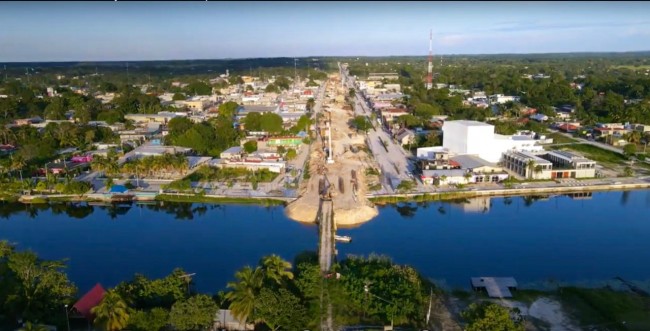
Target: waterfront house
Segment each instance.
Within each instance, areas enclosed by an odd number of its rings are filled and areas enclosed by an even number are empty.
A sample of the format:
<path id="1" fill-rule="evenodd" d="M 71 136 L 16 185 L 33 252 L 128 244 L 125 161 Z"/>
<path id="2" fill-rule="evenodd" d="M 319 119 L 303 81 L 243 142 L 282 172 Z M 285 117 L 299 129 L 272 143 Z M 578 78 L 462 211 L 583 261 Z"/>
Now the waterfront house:
<path id="1" fill-rule="evenodd" d="M 91 311 L 92 309 L 100 304 L 103 298 L 107 291 L 98 282 L 94 287 L 78 300 L 72 307 L 69 312 L 69 317 L 72 319 L 84 319 L 90 323 L 92 323 L 94 319 L 94 315 Z"/>

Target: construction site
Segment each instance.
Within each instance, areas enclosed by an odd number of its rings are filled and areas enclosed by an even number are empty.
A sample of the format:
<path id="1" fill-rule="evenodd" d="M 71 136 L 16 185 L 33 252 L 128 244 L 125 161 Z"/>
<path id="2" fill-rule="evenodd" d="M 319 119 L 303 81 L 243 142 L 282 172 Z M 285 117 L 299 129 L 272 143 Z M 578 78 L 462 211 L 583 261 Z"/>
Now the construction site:
<path id="1" fill-rule="evenodd" d="M 366 186 L 365 169 L 372 164 L 371 156 L 367 152 L 364 134 L 358 132 L 351 124 L 354 117 L 353 109 L 345 102 L 348 91 L 341 82 L 341 78 L 337 73 L 329 77 L 326 89 L 326 97 L 323 101 L 321 109 L 316 111 L 315 120 L 314 141 L 311 145 L 308 163 L 309 179 L 302 182 L 299 191 L 299 197 L 288 205 L 285 210 L 288 217 L 300 222 L 312 223 L 317 221 L 318 214 L 321 201 L 331 201 L 333 218 L 335 227 L 352 227 L 368 221 L 378 215 L 378 210 L 366 197 Z"/>

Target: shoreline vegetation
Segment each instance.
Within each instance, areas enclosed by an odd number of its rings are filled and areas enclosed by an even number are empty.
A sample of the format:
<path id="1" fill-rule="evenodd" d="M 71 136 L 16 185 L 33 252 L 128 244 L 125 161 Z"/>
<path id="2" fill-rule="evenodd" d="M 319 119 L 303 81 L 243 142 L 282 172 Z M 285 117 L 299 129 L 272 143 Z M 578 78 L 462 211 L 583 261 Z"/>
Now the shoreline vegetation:
<path id="1" fill-rule="evenodd" d="M 613 330 L 648 330 L 650 319 L 646 313 L 650 295 L 632 283 L 618 277 L 601 287 L 581 287 L 549 281 L 553 286 L 547 290 L 521 288 L 514 291 L 512 297 L 497 303 L 483 292 L 460 288 L 448 289 L 439 286 L 408 264 L 397 264 L 388 256 L 372 254 L 365 256 L 350 255 L 334 264 L 330 273 L 323 273 L 318 264 L 318 253 L 305 250 L 288 261 L 277 255 L 262 256 L 256 266 L 246 266 L 235 271 L 233 280 L 211 293 L 195 290 L 194 282 L 182 268 L 176 268 L 163 278 L 150 278 L 140 273 L 117 284 L 108 284 L 106 295 L 93 310 L 97 317 L 87 322 L 97 327 L 114 318 L 120 329 L 141 330 L 198 330 L 210 328 L 219 309 L 229 309 L 238 320 L 256 329 L 287 330 L 317 329 L 327 315 L 334 326 L 357 325 L 394 325 L 404 330 L 436 329 L 453 330 L 486 330 L 480 325 L 490 325 L 487 329 L 520 331 L 562 327 L 572 324 L 584 327 L 607 325 Z M 75 303 L 88 289 L 78 288 L 66 273 L 68 262 L 64 260 L 51 261 L 40 258 L 35 251 L 18 249 L 7 241 L 0 240 L 0 272 L 9 286 L 0 295 L 0 301 L 6 308 L 0 318 L 0 329 L 16 329 L 21 321 L 65 327 L 68 322 L 63 314 L 50 314 L 59 307 Z M 25 270 L 38 270 L 44 276 L 38 292 L 28 290 L 38 276 Z M 536 313 L 541 305 L 561 316 L 560 320 Z M 80 329 L 82 325 L 74 322 L 74 329 Z M 329 304 L 331 309 L 322 309 Z"/>
<path id="2" fill-rule="evenodd" d="M 452 201 L 457 199 L 482 197 L 487 196 L 495 197 L 522 196 L 542 194 L 556 194 L 586 192 L 615 191 L 646 189 L 650 188 L 650 183 L 634 183 L 632 184 L 617 184 L 582 186 L 577 187 L 573 186 L 538 188 L 515 188 L 491 190 L 463 190 L 447 192 L 423 193 L 407 193 L 378 196 L 368 196 L 369 201 L 377 205 L 384 205 L 409 202 Z M 238 204 L 272 206 L 286 206 L 294 200 L 278 197 L 244 197 L 212 196 L 201 194 L 159 194 L 154 197 L 145 199 L 135 199 L 134 202 L 147 201 L 158 201 L 192 203 Z M 95 195 L 64 194 L 48 195 L 31 195 L 1 194 L 0 201 L 6 202 L 18 202 L 26 204 L 41 204 L 63 202 L 110 202 L 110 198 L 102 198 Z"/>

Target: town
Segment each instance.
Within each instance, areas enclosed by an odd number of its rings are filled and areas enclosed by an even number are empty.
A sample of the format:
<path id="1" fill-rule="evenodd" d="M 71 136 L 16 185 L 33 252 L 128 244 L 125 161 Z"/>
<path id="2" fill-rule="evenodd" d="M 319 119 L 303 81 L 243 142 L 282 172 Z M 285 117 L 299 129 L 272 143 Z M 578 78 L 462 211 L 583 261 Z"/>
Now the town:
<path id="1" fill-rule="evenodd" d="M 227 330 L 416 331 L 599 331 L 650 330 L 650 254 L 648 213 L 650 206 L 650 75 L 647 3 L 567 2 L 550 3 L 320 2 L 111 2 L 90 3 L 0 3 L 0 124 L 0 330 L 23 331 L 223 331 Z"/>
<path id="2" fill-rule="evenodd" d="M 363 166 L 358 169 L 364 198 L 377 199 L 408 195 L 463 193 L 470 196 L 519 194 L 527 192 L 577 191 L 646 186 L 650 164 L 645 160 L 650 133 L 650 125 L 637 122 L 598 122 L 584 117 L 575 104 L 540 104 L 536 99 L 522 100 L 522 96 L 493 93 L 446 83 L 407 85 L 397 73 L 349 74 L 368 66 L 360 61 L 350 64 L 314 58 L 301 60 L 301 78 L 296 69 L 293 77 L 279 75 L 235 76 L 226 71 L 211 79 L 169 80 L 161 86 L 130 84 L 119 90 L 112 82 L 104 82 L 97 72 L 84 76 L 44 75 L 34 71 L 5 82 L 0 100 L 4 113 L 2 172 L 6 183 L 3 194 L 32 202 L 53 199 L 84 199 L 98 201 L 139 201 L 166 198 L 221 198 L 293 201 L 306 190 L 306 180 L 318 170 L 309 146 L 315 141 L 349 131 L 344 141 L 335 140 L 335 155 L 329 155 L 327 143 L 320 148 L 330 163 L 342 158 L 363 157 Z M 601 107 L 619 107 L 623 113 L 642 112 L 649 106 L 641 99 L 621 99 L 611 91 L 593 95 L 591 103 L 602 102 Z M 564 92 L 580 95 L 593 90 L 584 74 L 565 81 Z M 553 78 L 543 74 L 522 75 L 519 80 L 535 86 Z M 475 110 L 468 118 L 444 110 L 453 103 L 460 109 Z M 336 108 L 344 117 L 329 130 L 326 129 Z M 435 92 L 423 97 L 441 100 L 428 103 L 403 91 L 410 93 Z M 328 61 L 336 72 L 320 70 L 319 64 Z M 42 85 L 47 78 L 53 85 Z"/>

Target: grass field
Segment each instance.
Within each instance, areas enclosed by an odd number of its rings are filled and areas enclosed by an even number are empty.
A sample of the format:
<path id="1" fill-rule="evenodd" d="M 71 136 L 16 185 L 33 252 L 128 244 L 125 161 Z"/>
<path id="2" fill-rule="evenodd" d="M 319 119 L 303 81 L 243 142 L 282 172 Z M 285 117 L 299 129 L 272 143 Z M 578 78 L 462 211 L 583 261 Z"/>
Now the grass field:
<path id="1" fill-rule="evenodd" d="M 562 302 L 563 306 L 568 308 L 569 312 L 584 326 L 596 326 L 605 327 L 609 330 L 650 330 L 650 314 L 648 310 L 650 299 L 638 295 L 630 292 L 623 292 L 606 289 L 584 289 L 572 287 L 568 287 L 561 290 L 559 297 Z"/>
<path id="2" fill-rule="evenodd" d="M 198 195 L 183 195 L 165 194 L 161 194 L 156 196 L 156 200 L 160 201 L 177 202 L 204 203 L 218 203 L 241 204 L 256 204 L 265 206 L 278 205 L 282 205 L 286 203 L 282 200 L 270 199 L 241 198 L 219 197 L 220 198 L 202 196 Z"/>
<path id="3" fill-rule="evenodd" d="M 575 143 L 577 140 L 570 138 L 562 134 L 558 133 L 552 133 L 546 136 L 549 138 L 552 138 L 553 140 L 553 144 Z"/>
<path id="4" fill-rule="evenodd" d="M 614 152 L 597 147 L 592 145 L 584 144 L 575 144 L 571 145 L 562 146 L 562 149 L 568 149 L 582 153 L 586 157 L 591 159 L 597 162 L 609 163 L 622 165 L 627 159 L 624 155 Z"/>

